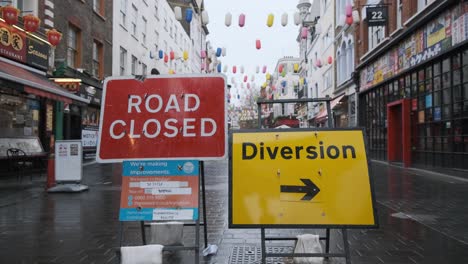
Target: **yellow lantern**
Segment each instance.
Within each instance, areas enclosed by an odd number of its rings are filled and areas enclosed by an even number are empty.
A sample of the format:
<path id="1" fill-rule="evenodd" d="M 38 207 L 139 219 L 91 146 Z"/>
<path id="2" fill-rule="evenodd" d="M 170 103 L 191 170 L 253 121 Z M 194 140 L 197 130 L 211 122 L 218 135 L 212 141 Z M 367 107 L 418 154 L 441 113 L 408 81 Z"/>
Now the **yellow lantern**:
<path id="1" fill-rule="evenodd" d="M 270 73 L 267 73 L 266 76 L 266 80 L 270 80 L 271 76 Z"/>
<path id="2" fill-rule="evenodd" d="M 274 16 L 273 14 L 269 14 L 267 20 L 267 25 L 268 27 L 272 27 L 274 20 Z"/>
<path id="3" fill-rule="evenodd" d="M 298 72 L 299 66 L 299 64 L 295 63 L 294 66 L 294 72 Z"/>
<path id="4" fill-rule="evenodd" d="M 185 61 L 188 60 L 188 51 L 185 50 L 183 53 L 183 58 Z"/>

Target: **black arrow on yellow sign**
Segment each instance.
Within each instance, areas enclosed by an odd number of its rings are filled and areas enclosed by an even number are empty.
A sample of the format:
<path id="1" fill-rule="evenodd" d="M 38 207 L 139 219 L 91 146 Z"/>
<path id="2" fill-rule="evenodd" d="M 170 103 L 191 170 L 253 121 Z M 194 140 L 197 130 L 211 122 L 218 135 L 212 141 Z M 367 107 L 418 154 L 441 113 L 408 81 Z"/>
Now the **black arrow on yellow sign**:
<path id="1" fill-rule="evenodd" d="M 313 199 L 320 191 L 320 189 L 309 179 L 299 179 L 306 185 L 304 186 L 297 186 L 285 185 L 281 185 L 281 191 L 279 192 L 288 193 L 305 193 L 305 195 L 301 200 L 305 201 L 309 201 Z"/>

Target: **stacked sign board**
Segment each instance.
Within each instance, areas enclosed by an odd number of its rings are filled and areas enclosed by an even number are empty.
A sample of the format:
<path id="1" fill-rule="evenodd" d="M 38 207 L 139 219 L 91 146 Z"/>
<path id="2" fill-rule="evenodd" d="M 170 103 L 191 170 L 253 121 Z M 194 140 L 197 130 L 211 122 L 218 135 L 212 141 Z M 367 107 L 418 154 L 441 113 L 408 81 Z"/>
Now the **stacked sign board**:
<path id="1" fill-rule="evenodd" d="M 123 174 L 120 217 L 120 221 L 179 220 L 198 220 L 199 196 L 199 168 L 198 160 L 221 159 L 225 158 L 227 150 L 226 84 L 224 75 L 173 75 L 169 76 L 155 76 L 142 80 L 131 77 L 119 77 L 105 79 L 97 155 L 98 162 L 123 162 Z"/>
<path id="2" fill-rule="evenodd" d="M 230 134 L 231 147 L 230 159 L 230 208 L 229 223 L 230 227 L 248 228 L 309 226 L 314 227 L 373 227 L 377 226 L 374 202 L 363 135 L 363 130 L 315 130 L 278 130 L 238 131 Z"/>

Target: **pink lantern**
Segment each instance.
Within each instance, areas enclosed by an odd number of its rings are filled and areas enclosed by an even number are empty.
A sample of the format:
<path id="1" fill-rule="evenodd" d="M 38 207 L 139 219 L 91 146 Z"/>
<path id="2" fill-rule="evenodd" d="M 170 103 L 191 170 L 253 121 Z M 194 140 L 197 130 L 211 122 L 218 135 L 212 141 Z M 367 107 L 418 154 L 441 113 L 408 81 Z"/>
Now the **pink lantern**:
<path id="1" fill-rule="evenodd" d="M 332 56 L 329 56 L 328 59 L 328 64 L 332 64 L 333 63 L 333 59 Z"/>
<path id="2" fill-rule="evenodd" d="M 235 66 L 233 66 L 232 71 L 234 74 L 237 72 L 237 67 Z"/>
<path id="3" fill-rule="evenodd" d="M 244 27 L 245 23 L 245 18 L 246 20 L 245 14 L 240 14 L 239 19 L 239 25 L 240 27 Z"/>
<path id="4" fill-rule="evenodd" d="M 321 68 L 322 67 L 322 63 L 320 59 L 317 59 L 316 64 L 315 62 L 316 67 Z"/>
<path id="5" fill-rule="evenodd" d="M 175 55 L 174 51 L 170 51 L 170 60 L 174 60 L 175 56 Z"/>
<path id="6" fill-rule="evenodd" d="M 347 16 L 345 21 L 347 25 L 351 26 L 353 24 L 353 20 L 354 21 L 352 16 Z"/>
<path id="7" fill-rule="evenodd" d="M 250 83 L 247 83 L 247 88 L 250 89 L 251 88 Z"/>
<path id="8" fill-rule="evenodd" d="M 345 13 L 347 17 L 351 17 L 352 15 L 352 7 L 349 3 L 347 6 L 346 4 L 346 11 Z"/>
<path id="9" fill-rule="evenodd" d="M 244 82 L 247 82 L 248 78 L 246 74 L 244 77 Z"/>
<path id="10" fill-rule="evenodd" d="M 167 63 L 169 59 L 168 55 L 166 54 L 164 57 L 164 62 Z"/>
<path id="11" fill-rule="evenodd" d="M 263 74 L 265 74 L 267 70 L 267 66 L 263 66 L 262 71 Z"/>
<path id="12" fill-rule="evenodd" d="M 206 58 L 206 51 L 205 50 L 201 50 L 201 58 L 204 58 L 202 59 Z"/>
<path id="13" fill-rule="evenodd" d="M 256 49 L 261 49 L 261 42 L 258 38 L 256 41 Z"/>
<path id="14" fill-rule="evenodd" d="M 304 39 L 306 39 L 308 35 L 308 28 L 306 27 L 302 27 L 301 32 L 301 37 Z"/>
<path id="15" fill-rule="evenodd" d="M 204 61 L 201 65 L 201 69 L 202 71 L 205 70 L 205 65 Z"/>
<path id="16" fill-rule="evenodd" d="M 282 64 L 280 64 L 278 68 L 278 72 L 281 73 L 282 73 L 284 69 L 284 65 Z"/>

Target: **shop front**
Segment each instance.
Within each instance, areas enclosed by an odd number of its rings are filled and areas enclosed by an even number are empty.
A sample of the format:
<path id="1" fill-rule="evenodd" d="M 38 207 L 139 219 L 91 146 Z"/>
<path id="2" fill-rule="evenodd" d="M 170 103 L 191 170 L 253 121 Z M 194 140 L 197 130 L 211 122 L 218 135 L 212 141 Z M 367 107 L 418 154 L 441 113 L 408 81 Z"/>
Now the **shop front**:
<path id="1" fill-rule="evenodd" d="M 400 163 L 405 166 L 424 167 L 438 167 L 468 169 L 468 108 L 468 28 L 465 23 L 468 19 L 468 3 L 462 2 L 442 12 L 439 16 L 420 28 L 372 63 L 364 66 L 361 71 L 359 102 L 359 123 L 366 128 L 370 158 Z"/>

